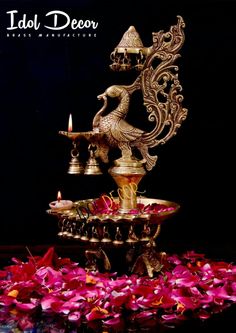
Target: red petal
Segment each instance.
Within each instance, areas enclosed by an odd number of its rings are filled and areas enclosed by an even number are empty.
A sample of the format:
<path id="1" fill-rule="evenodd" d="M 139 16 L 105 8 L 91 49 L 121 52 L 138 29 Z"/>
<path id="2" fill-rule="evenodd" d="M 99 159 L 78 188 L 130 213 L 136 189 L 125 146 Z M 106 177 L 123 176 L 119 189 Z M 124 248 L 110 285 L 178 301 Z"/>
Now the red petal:
<path id="1" fill-rule="evenodd" d="M 37 260 L 37 267 L 48 266 L 54 267 L 53 266 L 53 261 L 55 254 L 54 247 L 50 247 L 43 257 L 41 259 Z"/>
<path id="2" fill-rule="evenodd" d="M 204 310 L 200 310 L 197 315 L 197 317 L 199 317 L 201 319 L 207 319 L 211 316 L 210 313 Z"/>

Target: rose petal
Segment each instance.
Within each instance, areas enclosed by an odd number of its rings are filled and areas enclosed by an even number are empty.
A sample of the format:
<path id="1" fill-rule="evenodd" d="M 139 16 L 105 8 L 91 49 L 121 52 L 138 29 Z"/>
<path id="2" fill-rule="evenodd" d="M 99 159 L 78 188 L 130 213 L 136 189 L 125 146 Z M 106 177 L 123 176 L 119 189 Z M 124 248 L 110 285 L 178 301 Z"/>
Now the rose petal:
<path id="1" fill-rule="evenodd" d="M 114 316 L 112 319 L 104 320 L 103 321 L 104 324 L 112 326 L 117 325 L 121 322 L 120 314 L 115 314 L 119 316 L 117 317 Z"/>
<path id="2" fill-rule="evenodd" d="M 147 311 L 143 311 L 137 314 L 135 314 L 135 318 L 137 319 L 141 319 L 148 318 L 155 315 L 156 314 L 156 310 L 149 310 Z"/>
<path id="3" fill-rule="evenodd" d="M 86 316 L 86 318 L 88 321 L 93 320 L 102 319 L 107 318 L 109 314 L 107 310 L 97 307 L 93 308 Z"/>
<path id="4" fill-rule="evenodd" d="M 211 316 L 209 312 L 202 310 L 200 310 L 197 315 L 198 318 L 203 319 L 207 319 Z"/>
<path id="5" fill-rule="evenodd" d="M 74 311 L 76 312 L 73 312 L 68 315 L 68 320 L 70 321 L 75 322 L 79 321 L 81 317 L 81 313 L 78 311 Z"/>
<path id="6" fill-rule="evenodd" d="M 177 318 L 177 315 L 174 313 L 170 314 L 165 314 L 161 316 L 161 318 L 168 321 L 168 320 L 172 320 Z"/>
<path id="7" fill-rule="evenodd" d="M 34 309 L 36 306 L 36 304 L 30 303 L 20 303 L 22 302 L 15 301 L 16 307 L 18 309 L 22 311 L 28 311 Z"/>
<path id="8" fill-rule="evenodd" d="M 51 295 L 48 295 L 44 297 L 41 301 L 41 306 L 43 310 L 47 310 L 51 308 L 52 303 L 57 302 L 58 300 L 58 298 Z"/>

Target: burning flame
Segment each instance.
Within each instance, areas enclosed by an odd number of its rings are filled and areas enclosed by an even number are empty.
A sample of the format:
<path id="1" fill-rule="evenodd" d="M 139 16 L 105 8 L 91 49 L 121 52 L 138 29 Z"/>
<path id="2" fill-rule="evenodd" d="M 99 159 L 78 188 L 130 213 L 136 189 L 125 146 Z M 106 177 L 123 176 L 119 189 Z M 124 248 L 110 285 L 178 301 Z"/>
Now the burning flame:
<path id="1" fill-rule="evenodd" d="M 72 132 L 73 128 L 72 121 L 72 114 L 69 115 L 68 128 L 68 132 Z"/>
<path id="2" fill-rule="evenodd" d="M 59 203 L 62 198 L 61 193 L 62 192 L 58 191 L 57 196 L 57 200 Z"/>

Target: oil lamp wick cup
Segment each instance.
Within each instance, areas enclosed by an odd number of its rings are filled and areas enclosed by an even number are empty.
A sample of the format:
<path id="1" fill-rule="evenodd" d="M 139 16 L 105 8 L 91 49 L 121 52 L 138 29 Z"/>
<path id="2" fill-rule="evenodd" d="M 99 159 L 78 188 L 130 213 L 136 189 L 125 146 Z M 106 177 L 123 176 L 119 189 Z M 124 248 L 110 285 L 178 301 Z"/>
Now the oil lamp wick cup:
<path id="1" fill-rule="evenodd" d="M 62 200 L 61 193 L 62 192 L 58 191 L 57 198 L 57 200 L 55 201 L 50 202 L 49 205 L 52 211 L 56 211 L 65 210 L 71 209 L 73 206 L 73 202 L 70 200 Z"/>

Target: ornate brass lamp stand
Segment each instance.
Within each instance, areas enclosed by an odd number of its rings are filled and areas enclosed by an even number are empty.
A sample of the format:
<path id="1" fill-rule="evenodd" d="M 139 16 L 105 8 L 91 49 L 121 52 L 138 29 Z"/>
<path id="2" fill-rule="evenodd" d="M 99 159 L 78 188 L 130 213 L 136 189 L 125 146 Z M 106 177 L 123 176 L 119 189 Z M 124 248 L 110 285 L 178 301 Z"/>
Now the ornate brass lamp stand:
<path id="1" fill-rule="evenodd" d="M 73 238 L 89 245 L 85 253 L 89 261 L 88 268 L 95 269 L 97 260 L 101 259 L 104 263 L 104 269 L 110 269 L 111 265 L 105 249 L 112 246 L 127 248 L 127 254 L 131 246 L 137 250 L 135 255 L 130 259 L 132 272 L 146 273 L 150 276 L 160 270 L 162 257 L 160 253 L 155 251 L 155 239 L 159 234 L 162 221 L 177 212 L 179 205 L 173 202 L 148 198 L 141 198 L 137 201 L 138 185 L 144 175 L 156 165 L 157 157 L 149 154 L 149 149 L 165 143 L 175 135 L 182 122 L 187 117 L 187 109 L 182 107 L 183 97 L 180 93 L 182 89 L 178 77 L 178 67 L 175 63 L 176 59 L 180 57 L 179 51 L 184 42 L 184 34 L 183 29 L 185 25 L 182 17 L 178 16 L 178 22 L 167 32 L 160 31 L 153 33 L 153 44 L 149 47 L 144 47 L 139 35 L 132 25 L 124 35 L 120 42 L 111 55 L 112 64 L 110 66 L 112 70 L 119 71 L 137 70 L 139 74 L 136 80 L 130 85 L 114 85 L 107 88 L 98 98 L 103 101 L 103 106 L 94 116 L 91 132 L 58 132 L 72 140 L 73 144 L 72 157 L 70 164 L 70 173 L 97 175 L 101 173 L 98 161 L 109 163 L 108 154 L 110 149 L 119 148 L 121 152 L 121 157 L 113 162 L 109 172 L 118 186 L 116 198 L 103 196 L 103 202 L 106 206 L 106 211 L 99 211 L 98 207 L 99 199 L 91 199 L 74 202 L 73 209 L 57 212 L 49 211 L 58 217 L 61 229 L 59 236 Z M 135 127 L 125 120 L 130 108 L 130 101 L 134 92 L 139 90 L 141 91 L 148 116 L 148 120 L 153 123 L 153 129 L 149 132 L 139 128 Z M 78 147 L 81 140 L 88 142 L 90 157 L 85 169 L 81 167 L 78 157 Z M 104 115 L 110 98 L 115 98 L 120 102 L 114 110 Z M 143 159 L 138 159 L 134 154 L 135 150 L 139 151 Z"/>

